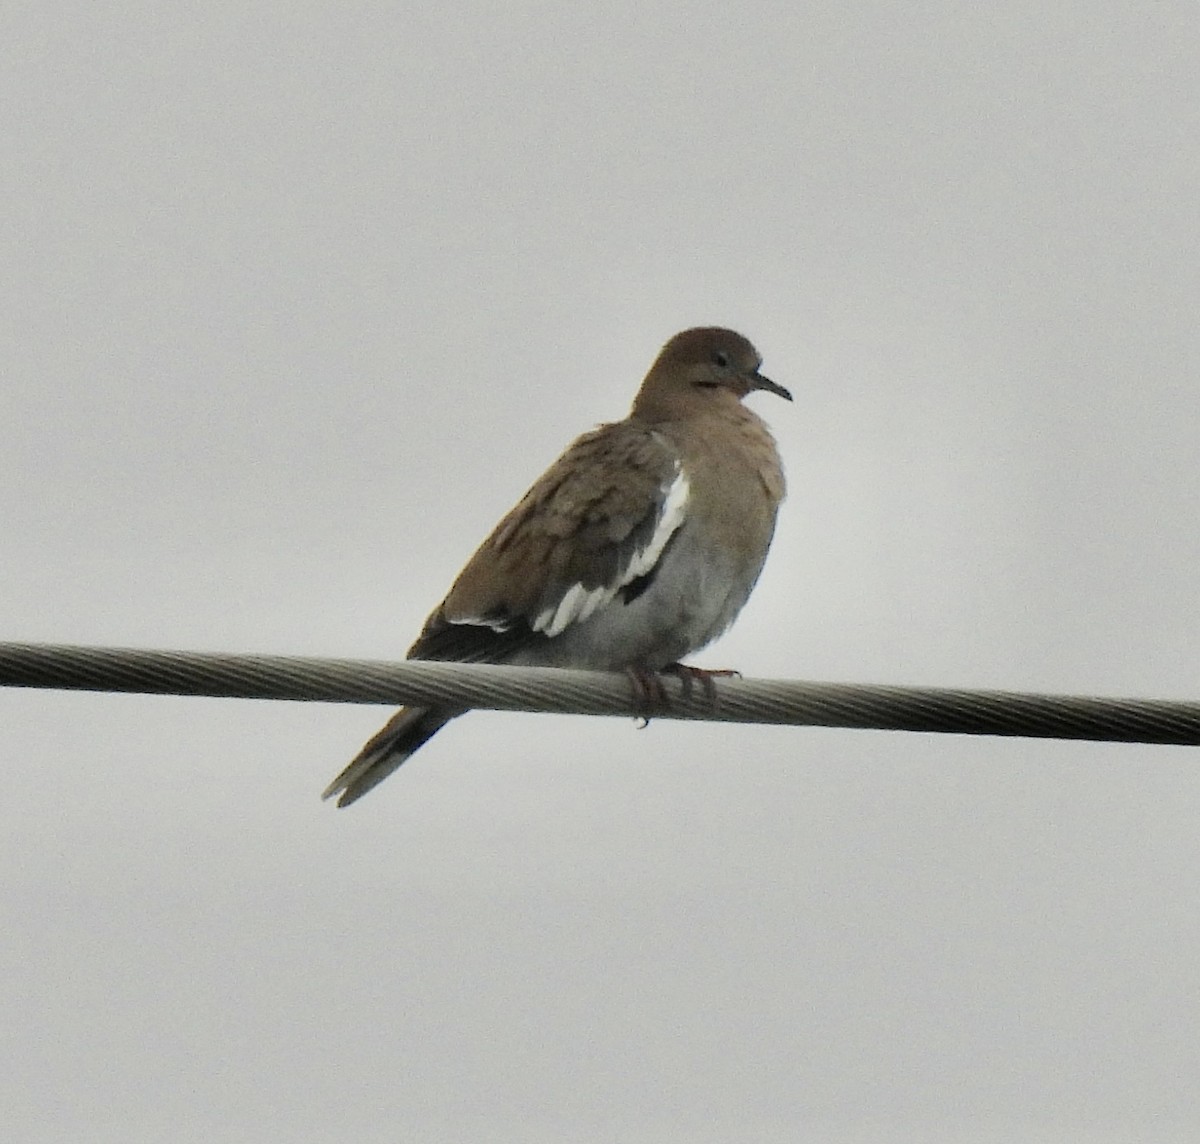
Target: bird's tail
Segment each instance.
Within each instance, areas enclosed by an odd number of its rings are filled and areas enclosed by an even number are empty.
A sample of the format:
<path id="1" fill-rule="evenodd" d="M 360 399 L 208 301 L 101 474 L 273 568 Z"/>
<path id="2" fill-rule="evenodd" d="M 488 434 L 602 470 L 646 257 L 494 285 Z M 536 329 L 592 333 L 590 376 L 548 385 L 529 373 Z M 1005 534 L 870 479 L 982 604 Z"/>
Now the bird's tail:
<path id="1" fill-rule="evenodd" d="M 322 793 L 323 800 L 339 795 L 337 806 L 344 807 L 366 794 L 391 774 L 445 725 L 462 712 L 456 709 L 404 707 L 393 716 L 376 735 L 369 740 L 355 758 Z"/>

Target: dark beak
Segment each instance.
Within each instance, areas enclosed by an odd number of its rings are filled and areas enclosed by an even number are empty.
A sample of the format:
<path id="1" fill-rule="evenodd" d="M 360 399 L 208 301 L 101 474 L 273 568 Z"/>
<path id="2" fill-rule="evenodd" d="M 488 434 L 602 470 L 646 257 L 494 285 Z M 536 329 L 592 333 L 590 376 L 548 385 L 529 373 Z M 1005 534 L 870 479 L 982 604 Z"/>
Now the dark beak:
<path id="1" fill-rule="evenodd" d="M 755 371 L 749 377 L 751 384 L 751 390 L 763 390 L 772 393 L 789 401 L 793 400 L 791 393 L 784 387 Z"/>

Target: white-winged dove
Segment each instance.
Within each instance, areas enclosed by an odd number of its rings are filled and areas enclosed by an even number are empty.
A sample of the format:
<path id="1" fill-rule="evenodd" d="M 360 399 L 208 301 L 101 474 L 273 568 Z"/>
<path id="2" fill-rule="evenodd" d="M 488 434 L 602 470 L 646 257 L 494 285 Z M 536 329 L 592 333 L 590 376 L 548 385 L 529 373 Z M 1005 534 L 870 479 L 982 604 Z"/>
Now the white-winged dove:
<path id="1" fill-rule="evenodd" d="M 603 425 L 577 439 L 528 491 L 472 556 L 408 653 L 408 658 L 627 671 L 642 679 L 667 669 L 681 670 L 679 660 L 711 642 L 729 626 L 747 600 L 765 561 L 785 483 L 775 443 L 764 422 L 741 402 L 752 391 L 765 390 L 791 400 L 787 390 L 760 374 L 761 357 L 749 341 L 729 329 L 696 327 L 676 335 L 663 348 L 645 378 L 626 420 Z M 375 787 L 462 710 L 405 706 L 377 733 L 323 793 L 344 807 Z"/>

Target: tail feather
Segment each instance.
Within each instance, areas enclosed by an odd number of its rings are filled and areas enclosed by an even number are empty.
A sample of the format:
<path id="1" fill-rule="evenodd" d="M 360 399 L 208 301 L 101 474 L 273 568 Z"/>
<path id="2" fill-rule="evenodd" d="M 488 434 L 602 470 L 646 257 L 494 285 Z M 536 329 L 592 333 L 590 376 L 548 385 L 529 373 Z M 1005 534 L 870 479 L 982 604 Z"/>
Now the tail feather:
<path id="1" fill-rule="evenodd" d="M 396 713 L 322 793 L 323 800 L 340 794 L 337 805 L 344 808 L 367 793 L 391 774 L 445 725 L 462 712 L 457 709 L 406 707 Z"/>

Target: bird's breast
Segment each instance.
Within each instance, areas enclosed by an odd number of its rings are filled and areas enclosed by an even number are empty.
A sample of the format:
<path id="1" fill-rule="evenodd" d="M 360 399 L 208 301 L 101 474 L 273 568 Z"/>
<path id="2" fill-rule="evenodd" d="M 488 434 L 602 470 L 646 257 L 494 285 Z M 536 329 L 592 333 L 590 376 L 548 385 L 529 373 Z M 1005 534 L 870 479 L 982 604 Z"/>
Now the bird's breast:
<path id="1" fill-rule="evenodd" d="M 600 609 L 539 646 L 525 662 L 615 670 L 636 666 L 656 670 L 696 652 L 727 630 L 745 603 L 761 571 L 773 533 L 777 507 L 783 495 L 783 476 L 774 444 L 762 423 L 747 410 L 748 420 L 734 426 L 735 432 L 678 443 L 689 490 L 685 518 L 663 552 L 645 588 L 630 598 L 619 594 Z"/>

